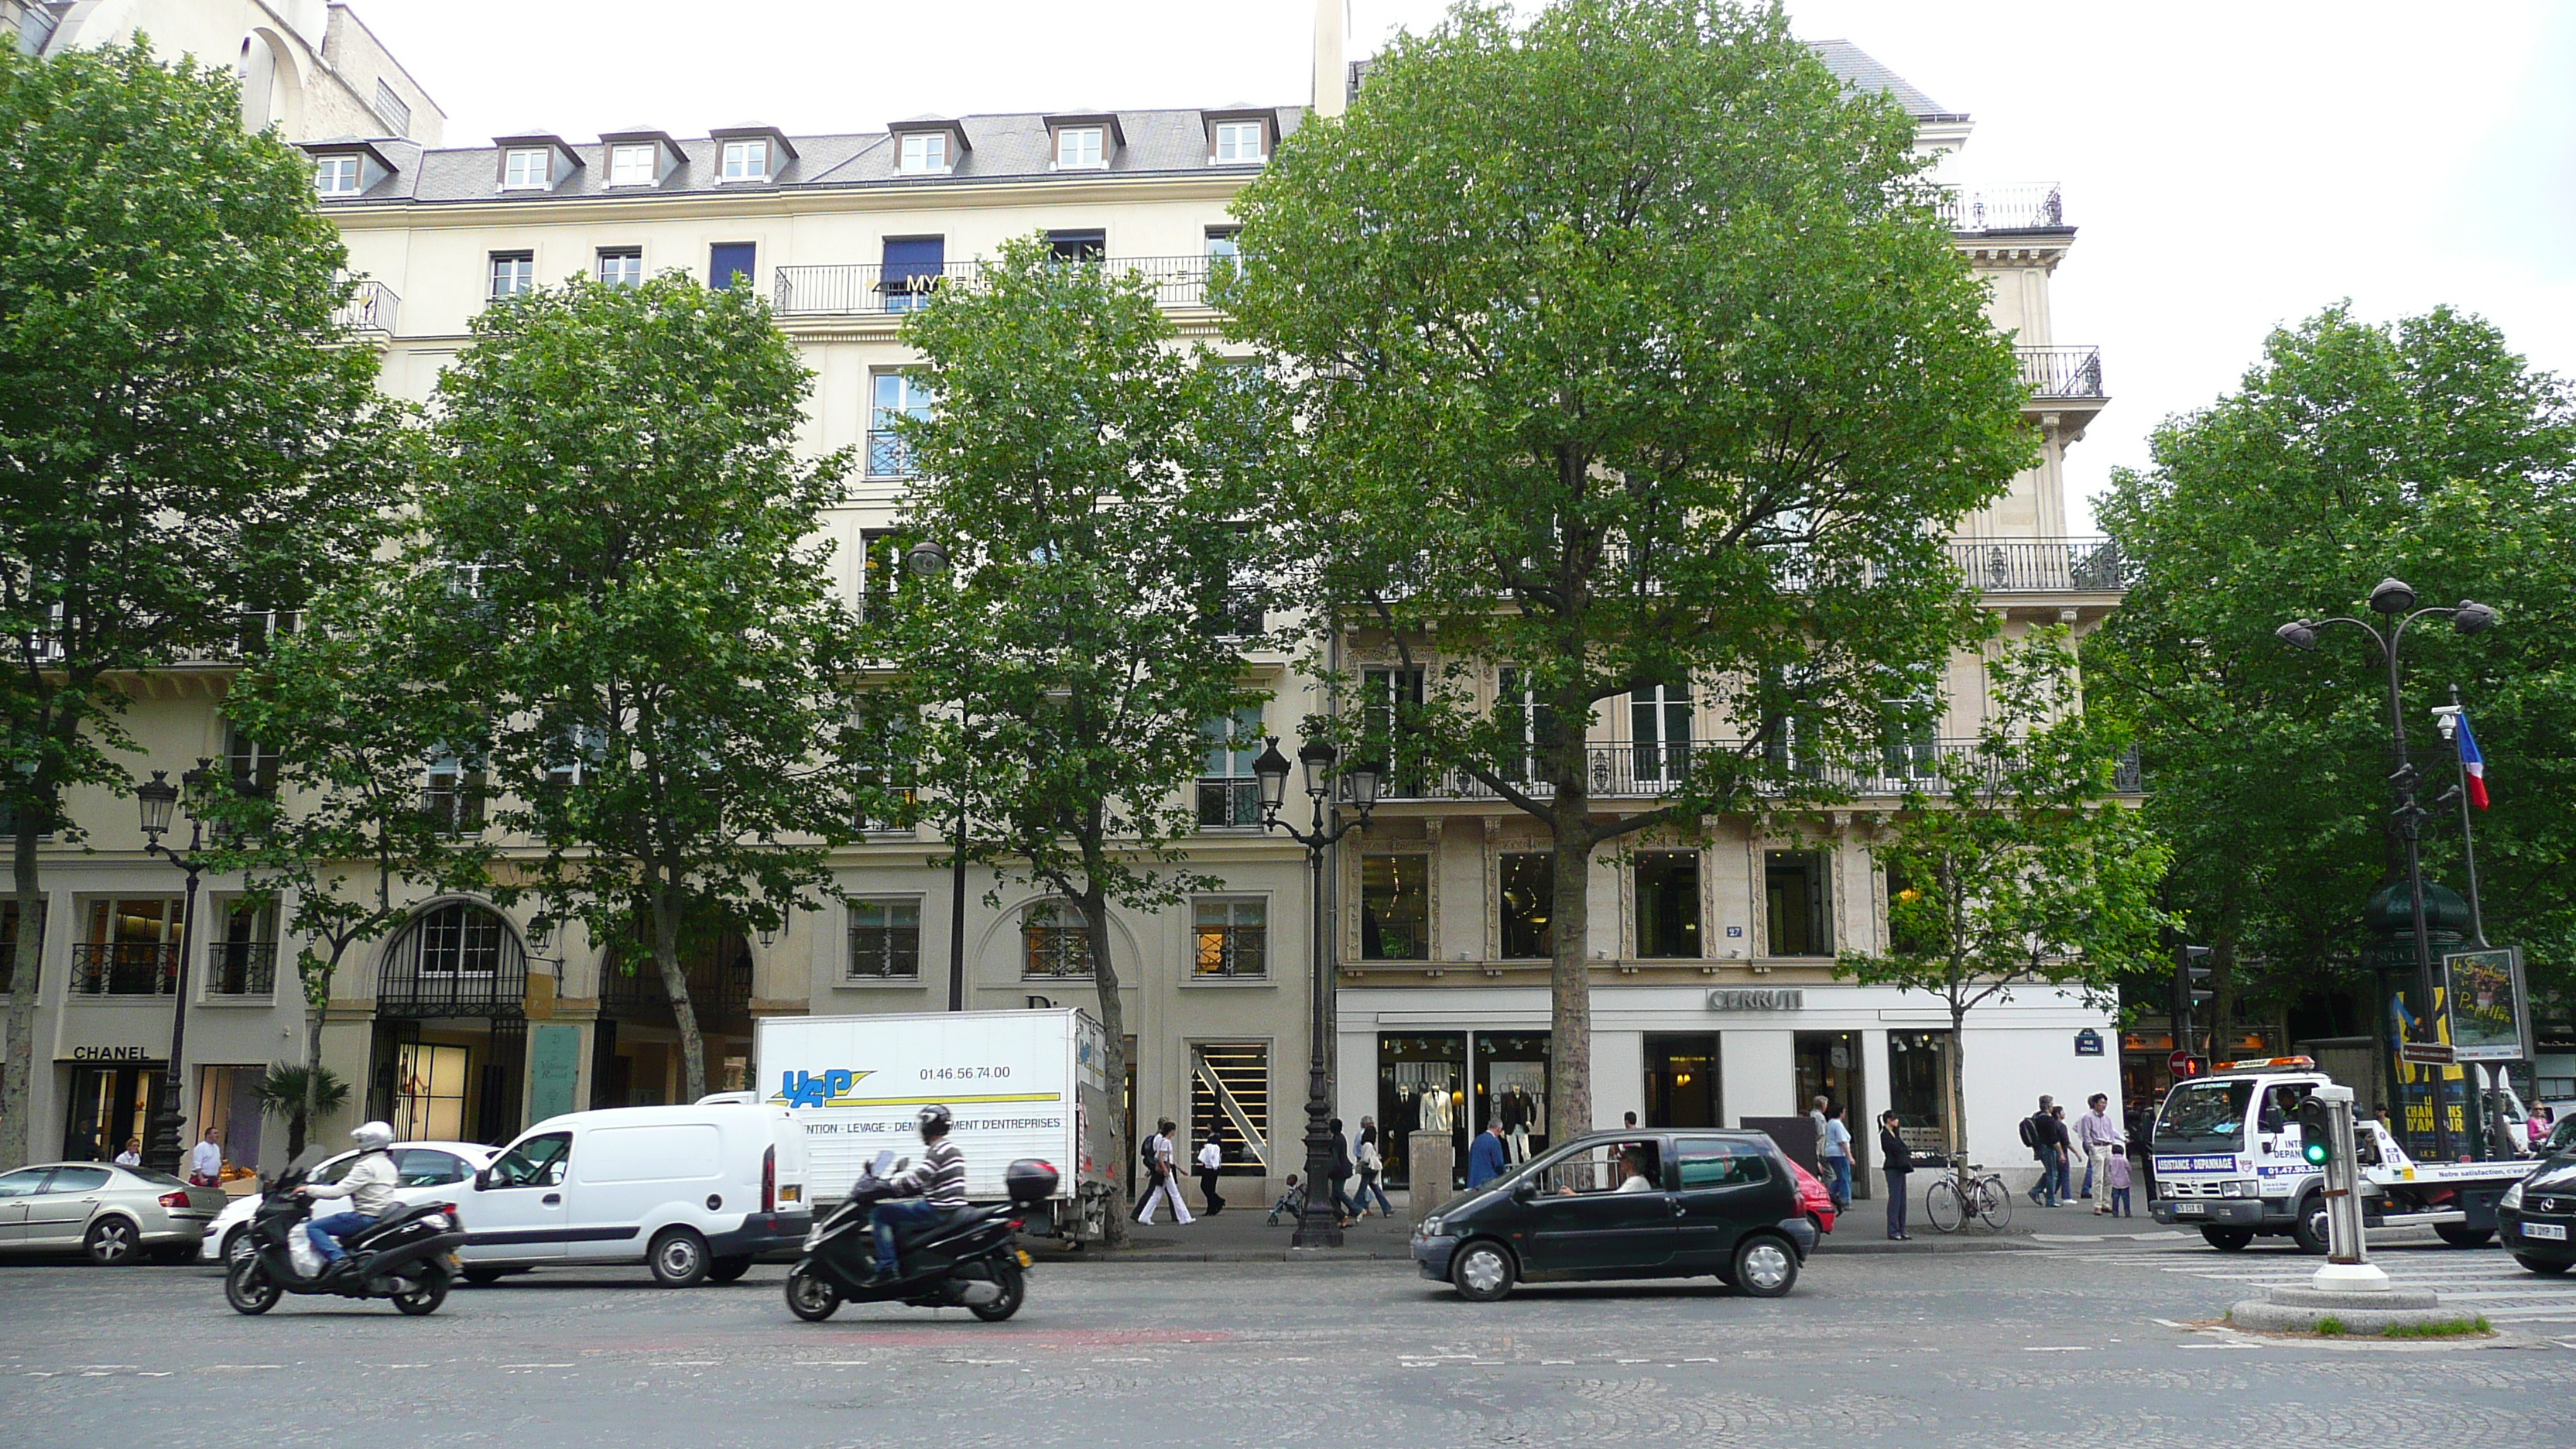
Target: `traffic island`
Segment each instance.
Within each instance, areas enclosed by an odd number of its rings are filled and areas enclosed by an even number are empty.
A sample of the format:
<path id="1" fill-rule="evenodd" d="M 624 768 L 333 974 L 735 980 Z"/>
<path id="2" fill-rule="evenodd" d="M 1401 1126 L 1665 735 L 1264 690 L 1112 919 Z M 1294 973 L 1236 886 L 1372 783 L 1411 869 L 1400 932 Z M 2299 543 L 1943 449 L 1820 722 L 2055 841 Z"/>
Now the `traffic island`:
<path id="1" fill-rule="evenodd" d="M 2287 1286 L 2271 1289 L 2265 1297 L 2236 1303 L 2226 1319 L 2230 1327 L 2260 1332 L 2291 1332 L 2339 1336 L 2411 1336 L 2433 1330 L 2476 1332 L 2474 1316 L 2440 1306 L 2438 1294 L 2428 1290 L 2391 1287 L 2358 1290 Z"/>

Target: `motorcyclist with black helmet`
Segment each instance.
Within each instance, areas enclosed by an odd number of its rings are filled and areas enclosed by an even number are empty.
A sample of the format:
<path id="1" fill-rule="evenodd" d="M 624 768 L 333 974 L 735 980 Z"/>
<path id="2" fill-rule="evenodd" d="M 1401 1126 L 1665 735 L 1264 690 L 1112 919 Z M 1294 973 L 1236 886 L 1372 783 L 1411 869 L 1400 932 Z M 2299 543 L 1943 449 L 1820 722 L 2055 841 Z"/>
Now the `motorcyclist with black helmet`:
<path id="1" fill-rule="evenodd" d="M 901 1277 L 895 1236 L 900 1226 L 934 1222 L 968 1204 L 965 1188 L 966 1167 L 962 1151 L 950 1139 L 954 1116 L 946 1106 L 935 1104 L 923 1107 L 916 1118 L 925 1149 L 922 1159 L 887 1183 L 896 1194 L 919 1194 L 918 1199 L 907 1196 L 878 1204 L 871 1212 L 870 1225 L 875 1247 L 876 1271 L 870 1286 L 890 1285 Z"/>
<path id="2" fill-rule="evenodd" d="M 297 1190 L 304 1196 L 317 1199 L 347 1197 L 352 1210 L 313 1219 L 305 1224 L 310 1242 L 325 1260 L 324 1275 L 337 1271 L 348 1255 L 339 1240 L 356 1236 L 402 1205 L 394 1193 L 400 1177 L 388 1151 L 395 1134 L 386 1122 L 369 1121 L 350 1132 L 361 1152 L 336 1183 L 307 1184 Z"/>

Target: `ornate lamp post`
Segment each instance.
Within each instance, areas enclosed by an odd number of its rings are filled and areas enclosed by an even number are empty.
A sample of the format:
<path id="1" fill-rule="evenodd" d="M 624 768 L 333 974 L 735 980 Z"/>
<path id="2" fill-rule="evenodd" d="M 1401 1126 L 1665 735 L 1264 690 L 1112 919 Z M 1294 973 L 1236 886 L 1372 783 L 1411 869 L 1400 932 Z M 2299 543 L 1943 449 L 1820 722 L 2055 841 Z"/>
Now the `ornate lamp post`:
<path id="1" fill-rule="evenodd" d="M 2392 577 L 2384 579 L 2370 593 L 2369 607 L 2386 622 L 2384 628 L 2352 617 L 2295 620 L 2276 629 L 2276 638 L 2302 651 L 2316 649 L 2318 630 L 2334 625 L 2348 625 L 2370 636 L 2384 660 L 2395 767 L 2389 777 L 2394 794 L 2393 816 L 2404 844 L 2413 923 L 2418 1006 L 2413 1035 L 2426 1044 L 2437 1040 L 2434 1004 L 2437 986 L 2431 955 L 2420 854 L 2420 824 L 2429 814 L 2416 801 L 2421 775 L 2408 757 L 2402 702 L 2400 656 L 2406 629 L 2418 619 L 2430 616 L 2448 617 L 2457 633 L 2474 636 L 2493 627 L 2497 617 L 2493 608 L 2466 599 L 2457 605 L 2417 608 L 2417 595 L 2410 585 Z M 2429 1078 L 2435 1155 L 2446 1162 L 2454 1156 L 2447 1116 L 2445 1077 L 2437 1065 Z"/>
<path id="2" fill-rule="evenodd" d="M 1334 764 L 1338 753 L 1328 741 L 1311 740 L 1298 751 L 1304 788 L 1312 803 L 1311 826 L 1304 831 L 1279 819 L 1291 767 L 1271 736 L 1262 755 L 1254 763 L 1265 829 L 1280 829 L 1306 848 L 1310 873 L 1311 915 L 1310 1045 L 1305 1207 L 1291 1245 L 1298 1247 L 1338 1247 L 1344 1241 L 1330 1187 L 1330 1170 L 1337 1146 L 1331 1125 L 1332 1105 L 1328 1055 L 1335 1027 L 1329 917 L 1325 907 L 1324 862 L 1329 848 L 1354 829 L 1363 829 L 1375 805 L 1385 767 L 1372 761 L 1353 765 L 1345 771 L 1357 817 L 1336 824 Z"/>
<path id="3" fill-rule="evenodd" d="M 148 853 L 162 855 L 186 873 L 186 887 L 173 986 L 174 1004 L 171 1040 L 159 1106 L 151 1116 L 143 1159 L 145 1167 L 177 1175 L 185 1146 L 180 1139 L 185 1117 L 180 1100 L 184 1082 L 184 1036 L 189 988 L 188 976 L 199 875 L 203 869 L 204 823 L 198 809 L 210 780 L 211 759 L 199 758 L 196 768 L 182 774 L 180 787 L 168 783 L 165 771 L 154 770 L 150 781 L 135 788 Z M 184 798 L 191 827 L 190 841 L 184 851 L 169 850 L 161 839 L 171 828 L 174 809 Z"/>

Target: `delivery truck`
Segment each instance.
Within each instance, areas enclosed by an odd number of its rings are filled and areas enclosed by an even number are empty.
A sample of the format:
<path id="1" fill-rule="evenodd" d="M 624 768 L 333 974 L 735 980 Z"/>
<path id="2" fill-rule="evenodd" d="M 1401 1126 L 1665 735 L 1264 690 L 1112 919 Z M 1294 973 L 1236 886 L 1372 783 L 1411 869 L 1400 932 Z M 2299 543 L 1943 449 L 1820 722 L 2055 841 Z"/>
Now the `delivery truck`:
<path id="1" fill-rule="evenodd" d="M 1075 1009 L 763 1018 L 756 1025 L 755 1058 L 762 1101 L 785 1108 L 804 1127 L 806 1172 L 818 1213 L 842 1199 L 880 1148 L 918 1158 L 917 1112 L 926 1104 L 943 1103 L 954 1113 L 954 1140 L 966 1155 L 968 1196 L 978 1204 L 1010 1201 L 1003 1174 L 1013 1160 L 1035 1158 L 1055 1166 L 1060 1177 L 1055 1193 L 1034 1210 L 1023 1230 L 1080 1244 L 1100 1239 L 1114 1204 L 1115 1109 L 1104 1071 L 1106 1036 L 1097 1021 Z"/>

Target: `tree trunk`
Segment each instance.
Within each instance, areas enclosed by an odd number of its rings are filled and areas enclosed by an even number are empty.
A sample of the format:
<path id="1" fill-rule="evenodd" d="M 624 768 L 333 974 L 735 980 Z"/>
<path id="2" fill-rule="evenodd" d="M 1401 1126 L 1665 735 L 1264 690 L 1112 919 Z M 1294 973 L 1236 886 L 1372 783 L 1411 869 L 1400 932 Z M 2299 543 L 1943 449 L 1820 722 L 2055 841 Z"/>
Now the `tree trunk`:
<path id="1" fill-rule="evenodd" d="M 306 1048 L 306 1078 L 305 1106 L 290 1120 L 290 1164 L 301 1153 L 311 1121 L 320 1111 L 315 1095 L 318 1089 L 330 986 L 336 972 L 336 965 L 350 942 L 345 935 L 333 941 L 330 957 L 320 962 L 314 975 L 306 978 L 304 964 L 310 953 L 299 951 L 299 984 L 306 997 L 308 1012 Z M 356 1088 L 361 1094 L 360 1109 L 363 1114 L 366 1073 L 362 1071 Z"/>
<path id="2" fill-rule="evenodd" d="M 33 1032 L 46 913 L 38 871 L 38 820 L 32 808 L 18 810 L 13 845 L 14 885 L 19 914 L 13 953 L 13 978 L 7 1005 L 5 1062 L 0 1064 L 0 1171 L 18 1167 L 30 1159 L 29 1140 L 32 1094 Z"/>
<path id="3" fill-rule="evenodd" d="M 663 888 L 655 890 L 652 902 L 653 955 L 678 1027 L 683 1058 L 685 1102 L 694 1103 L 706 1094 L 705 1047 L 679 955 L 680 907 L 674 890 Z"/>
<path id="4" fill-rule="evenodd" d="M 1590 1018 L 1588 931 L 1588 865 L 1594 849 L 1587 835 L 1580 795 L 1570 809 L 1559 809 L 1552 854 L 1553 867 L 1550 1066 L 1546 1125 L 1551 1146 L 1591 1131 L 1594 1123 L 1590 1066 Z"/>
<path id="5" fill-rule="evenodd" d="M 309 1106 L 300 1106 L 290 1113 L 288 1123 L 287 1157 L 290 1165 L 302 1155 L 307 1141 Z M 307 1103 L 310 1101 L 310 1087 L 308 1083 Z"/>
<path id="6" fill-rule="evenodd" d="M 1110 953 L 1110 932 L 1104 895 L 1096 885 L 1081 893 L 1068 892 L 1082 915 L 1089 942 L 1098 1006 L 1106 1037 L 1104 1063 L 1110 1112 L 1107 1134 L 1111 1140 L 1110 1199 L 1104 1217 L 1103 1246 L 1114 1250 L 1128 1244 L 1129 1206 L 1116 1184 L 1134 1158 L 1135 1148 L 1126 1131 L 1125 1113 L 1120 1110 L 1126 1088 L 1127 1065 L 1119 982 Z"/>
<path id="7" fill-rule="evenodd" d="M 1947 1055 L 1946 1088 L 1948 1098 L 1949 1120 L 1945 1134 L 1952 1155 L 1964 1157 L 1967 1153 L 1967 1128 L 1964 1103 L 1964 1020 L 1967 1009 L 1954 996 L 1950 1004 L 1952 1032 Z"/>

